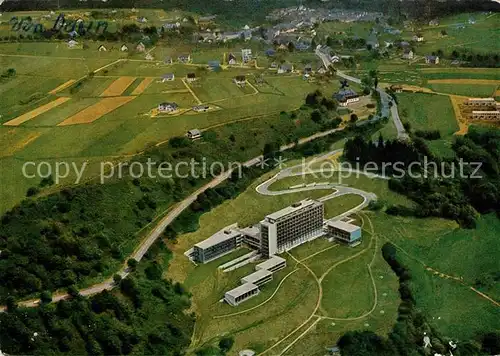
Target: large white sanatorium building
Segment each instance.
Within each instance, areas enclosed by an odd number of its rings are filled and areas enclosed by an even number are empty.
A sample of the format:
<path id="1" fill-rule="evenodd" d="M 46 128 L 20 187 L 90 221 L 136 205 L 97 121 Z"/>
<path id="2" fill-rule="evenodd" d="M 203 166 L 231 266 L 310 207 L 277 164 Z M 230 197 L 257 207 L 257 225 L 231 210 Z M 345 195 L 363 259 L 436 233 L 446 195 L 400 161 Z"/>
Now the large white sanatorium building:
<path id="1" fill-rule="evenodd" d="M 323 234 L 323 225 L 324 207 L 323 203 L 315 200 L 305 199 L 281 210 L 269 215 L 260 223 L 261 227 L 261 252 L 264 257 L 268 257 L 291 249 L 305 242 L 315 239 Z"/>

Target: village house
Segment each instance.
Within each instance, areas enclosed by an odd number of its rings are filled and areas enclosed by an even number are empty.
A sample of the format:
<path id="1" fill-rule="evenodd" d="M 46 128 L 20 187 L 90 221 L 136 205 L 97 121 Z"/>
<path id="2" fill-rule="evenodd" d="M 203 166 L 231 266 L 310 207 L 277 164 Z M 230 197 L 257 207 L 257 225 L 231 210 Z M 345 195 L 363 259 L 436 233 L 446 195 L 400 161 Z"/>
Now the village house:
<path id="1" fill-rule="evenodd" d="M 211 24 L 215 21 L 216 17 L 216 15 L 210 15 L 212 16 L 207 16 L 199 17 L 198 20 L 198 25 L 202 26 L 206 26 Z"/>
<path id="2" fill-rule="evenodd" d="M 237 62 L 235 55 L 233 53 L 229 53 L 228 58 L 228 64 L 231 65 L 235 65 Z"/>
<path id="3" fill-rule="evenodd" d="M 173 81 L 175 80 L 175 74 L 173 73 L 167 73 L 162 76 L 162 82 Z"/>
<path id="4" fill-rule="evenodd" d="M 295 49 L 299 51 L 306 51 L 310 49 L 310 44 L 308 44 L 303 42 L 299 42 L 295 44 Z"/>
<path id="5" fill-rule="evenodd" d="M 272 69 L 276 69 L 278 66 L 276 62 L 272 62 L 270 65 L 271 70 Z"/>
<path id="6" fill-rule="evenodd" d="M 181 24 L 178 22 L 174 22 L 176 23 L 166 23 L 162 25 L 163 29 L 166 30 L 174 30 L 179 28 Z"/>
<path id="7" fill-rule="evenodd" d="M 410 60 L 414 58 L 414 52 L 410 49 L 405 49 L 402 56 L 403 59 Z"/>
<path id="8" fill-rule="evenodd" d="M 103 51 L 107 51 L 107 49 L 104 45 L 100 45 L 98 48 L 98 51 L 101 51 L 99 52 Z"/>
<path id="9" fill-rule="evenodd" d="M 428 64 L 439 64 L 439 56 L 431 55 L 427 55 L 429 56 L 425 56 L 425 63 Z"/>
<path id="10" fill-rule="evenodd" d="M 252 36 L 252 32 L 250 30 L 246 30 L 242 32 L 240 36 L 243 37 L 244 41 L 248 41 L 251 40 Z"/>
<path id="11" fill-rule="evenodd" d="M 473 111 L 472 114 L 472 118 L 475 120 L 494 121 L 500 120 L 500 111 L 496 110 L 490 110 L 488 111 Z"/>
<path id="12" fill-rule="evenodd" d="M 242 33 L 240 32 L 226 32 L 219 34 L 219 36 L 217 38 L 219 41 L 226 42 L 234 40 L 242 39 L 241 38 Z"/>
<path id="13" fill-rule="evenodd" d="M 326 68 L 322 65 L 323 66 L 320 66 L 316 72 L 319 74 L 326 74 L 327 72 Z"/>
<path id="14" fill-rule="evenodd" d="M 158 111 L 164 113 L 170 113 L 175 111 L 178 109 L 178 105 L 174 102 L 164 102 L 158 105 Z"/>
<path id="15" fill-rule="evenodd" d="M 234 83 L 239 86 L 245 86 L 246 82 L 246 78 L 245 75 L 237 75 L 233 80 Z"/>
<path id="16" fill-rule="evenodd" d="M 209 106 L 207 105 L 197 105 L 192 107 L 192 110 L 196 112 L 205 112 L 209 110 Z"/>
<path id="17" fill-rule="evenodd" d="M 203 32 L 205 33 L 200 33 L 196 35 L 199 42 L 212 43 L 216 41 L 217 40 L 217 36 L 214 33 L 210 32 Z"/>
<path id="18" fill-rule="evenodd" d="M 241 53 L 242 55 L 242 60 L 245 64 L 246 63 L 251 60 L 252 60 L 252 50 L 250 49 L 242 49 Z"/>
<path id="19" fill-rule="evenodd" d="M 373 49 L 379 48 L 379 42 L 376 35 L 374 34 L 370 36 L 366 41 L 367 46 L 369 46 Z"/>
<path id="20" fill-rule="evenodd" d="M 412 37 L 412 40 L 415 42 L 423 42 L 424 40 L 424 38 L 422 34 L 418 33 L 416 34 Z"/>
<path id="21" fill-rule="evenodd" d="M 186 77 L 186 79 L 188 82 L 192 82 L 196 81 L 197 78 L 196 77 L 195 73 L 188 73 Z"/>
<path id="22" fill-rule="evenodd" d="M 183 54 L 178 56 L 178 62 L 183 63 L 187 63 L 191 62 L 191 58 L 190 54 Z"/>
<path id="23" fill-rule="evenodd" d="M 127 45 L 126 44 L 122 44 L 121 48 L 120 46 L 120 51 L 125 52 L 127 52 L 129 49 Z"/>
<path id="24" fill-rule="evenodd" d="M 332 63 L 336 63 L 340 62 L 340 58 L 341 59 L 338 55 L 334 55 L 332 56 L 331 56 L 330 60 Z"/>
<path id="25" fill-rule="evenodd" d="M 149 53 L 147 53 L 145 57 L 146 60 L 150 61 L 154 60 L 154 57 Z"/>
<path id="26" fill-rule="evenodd" d="M 396 93 L 402 93 L 403 91 L 403 87 L 400 85 L 392 85 L 390 86 L 390 90 L 391 90 Z"/>
<path id="27" fill-rule="evenodd" d="M 464 105 L 473 107 L 480 108 L 492 109 L 497 107 L 497 104 L 494 98 L 469 98 L 468 100 L 464 102 Z"/>
<path id="28" fill-rule="evenodd" d="M 172 57 L 168 56 L 166 58 L 165 56 L 164 63 L 167 64 L 172 64 L 173 62 Z"/>
<path id="29" fill-rule="evenodd" d="M 213 71 L 215 71 L 219 69 L 220 67 L 220 61 L 218 60 L 210 60 L 212 61 L 208 61 L 208 68 Z"/>
<path id="30" fill-rule="evenodd" d="M 293 72 L 294 68 L 293 64 L 287 63 L 283 63 L 285 64 L 280 65 L 277 72 L 279 73 L 277 74 L 289 73 Z"/>
<path id="31" fill-rule="evenodd" d="M 434 19 L 430 21 L 429 22 L 429 26 L 439 26 L 439 21 L 438 19 Z"/>
<path id="32" fill-rule="evenodd" d="M 265 52 L 265 55 L 269 57 L 273 57 L 276 53 L 276 51 L 274 49 L 270 48 L 271 49 L 267 49 Z"/>
<path id="33" fill-rule="evenodd" d="M 333 95 L 333 96 L 338 102 L 340 106 L 344 106 L 344 107 L 351 103 L 357 102 L 360 100 L 359 96 L 354 90 L 350 89 L 343 89 Z"/>
<path id="34" fill-rule="evenodd" d="M 309 63 L 305 65 L 304 68 L 304 73 L 309 74 L 313 73 L 312 72 L 312 64 Z"/>
<path id="35" fill-rule="evenodd" d="M 76 48 L 78 46 L 78 42 L 74 40 L 69 40 L 67 44 L 68 48 Z"/>
<path id="36" fill-rule="evenodd" d="M 410 43 L 406 41 L 400 41 L 398 45 L 399 47 L 404 49 L 405 48 L 410 47 Z"/>
<path id="37" fill-rule="evenodd" d="M 198 129 L 191 129 L 193 130 L 189 130 L 186 135 L 189 139 L 193 140 L 201 138 L 201 131 Z"/>
<path id="38" fill-rule="evenodd" d="M 136 49 L 137 52 L 145 52 L 146 48 L 144 44 L 145 43 L 139 42 L 141 43 L 137 44 Z"/>

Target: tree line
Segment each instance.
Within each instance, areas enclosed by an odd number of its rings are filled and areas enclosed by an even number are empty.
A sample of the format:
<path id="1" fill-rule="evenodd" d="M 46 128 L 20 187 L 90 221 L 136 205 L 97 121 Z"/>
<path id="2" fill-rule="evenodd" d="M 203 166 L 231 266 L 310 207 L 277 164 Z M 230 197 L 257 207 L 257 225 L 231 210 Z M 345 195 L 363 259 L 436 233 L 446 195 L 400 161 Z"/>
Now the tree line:
<path id="1" fill-rule="evenodd" d="M 189 345 L 194 325 L 194 316 L 186 312 L 190 305 L 190 296 L 182 285 L 163 279 L 163 266 L 158 260 L 158 255 L 150 251 L 134 272 L 126 278 L 118 282 L 118 287 L 112 291 L 104 291 L 89 298 L 81 296 L 75 288 L 69 288 L 70 298 L 51 304 L 51 295 L 46 293 L 39 307 L 29 308 L 18 306 L 12 298 L 8 298 L 7 311 L 0 314 L 0 343 L 3 351 L 7 354 L 68 355 L 80 354 L 99 355 L 162 354 L 175 355 L 183 354 Z M 154 244 L 153 251 L 164 252 L 167 248 L 160 243 Z"/>
<path id="2" fill-rule="evenodd" d="M 420 173 L 412 176 L 406 172 L 403 177 L 393 178 L 389 181 L 389 188 L 408 197 L 418 204 L 416 208 L 409 208 L 401 206 L 389 206 L 386 213 L 401 215 L 412 215 L 420 217 L 437 216 L 455 220 L 465 227 L 474 228 L 477 214 L 495 212 L 500 216 L 500 177 L 499 173 L 500 151 L 500 134 L 499 130 L 472 127 L 467 135 L 456 138 L 452 146 L 455 158 L 442 158 L 433 154 L 423 139 L 415 136 L 411 141 L 385 140 L 380 136 L 377 142 L 359 136 L 346 142 L 344 156 L 347 160 L 363 164 L 374 162 L 380 167 L 387 163 L 391 164 L 384 173 L 394 174 L 395 163 L 400 162 L 406 167 L 412 167 L 412 162 L 419 162 L 420 166 L 414 166 L 412 173 Z"/>
<path id="3" fill-rule="evenodd" d="M 500 333 L 494 332 L 478 335 L 478 340 L 472 340 L 457 342 L 443 336 L 427 322 L 426 318 L 418 309 L 413 295 L 411 286 L 412 274 L 408 267 L 403 264 L 394 245 L 390 243 L 385 243 L 382 248 L 382 256 L 399 279 L 399 293 L 401 300 L 398 310 L 398 317 L 396 322 L 386 338 L 369 331 L 349 331 L 340 338 L 337 344 L 343 356 L 363 356 L 367 355 L 390 356 L 422 355 L 437 354 L 447 355 L 451 353 L 456 356 L 494 355 L 500 353 Z M 425 344 L 424 338 L 428 338 L 431 346 Z"/>

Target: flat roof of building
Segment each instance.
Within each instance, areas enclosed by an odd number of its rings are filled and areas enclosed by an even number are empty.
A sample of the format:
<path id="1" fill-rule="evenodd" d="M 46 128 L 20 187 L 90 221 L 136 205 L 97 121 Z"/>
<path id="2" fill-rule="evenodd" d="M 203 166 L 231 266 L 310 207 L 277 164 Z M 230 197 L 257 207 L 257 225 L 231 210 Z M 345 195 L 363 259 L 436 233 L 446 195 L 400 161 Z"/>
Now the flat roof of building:
<path id="1" fill-rule="evenodd" d="M 245 283 L 233 289 L 226 292 L 225 295 L 229 295 L 236 299 L 238 297 L 253 290 L 258 289 L 258 286 L 252 283 Z"/>
<path id="2" fill-rule="evenodd" d="M 266 216 L 266 219 L 277 220 L 290 214 L 303 209 L 310 206 L 317 205 L 321 205 L 322 203 L 318 201 L 310 199 L 305 199 L 301 201 L 278 211 L 273 213 Z"/>
<path id="3" fill-rule="evenodd" d="M 202 249 L 205 249 L 221 242 L 228 240 L 242 234 L 237 230 L 237 224 L 233 224 L 222 229 L 217 232 L 211 236 L 207 239 L 200 242 L 194 245 L 195 246 Z"/>
<path id="4" fill-rule="evenodd" d="M 361 229 L 359 226 L 348 223 L 345 222 L 340 220 L 335 221 L 331 221 L 331 220 L 327 222 L 327 226 L 328 226 L 340 229 L 347 232 L 353 232 L 358 230 Z"/>
<path id="5" fill-rule="evenodd" d="M 273 273 L 265 269 L 261 269 L 253 273 L 242 278 L 241 280 L 247 283 L 254 283 L 260 281 L 260 280 L 269 276 L 272 276 Z"/>
<path id="6" fill-rule="evenodd" d="M 285 259 L 278 256 L 273 255 L 267 260 L 263 262 L 256 265 L 256 268 L 268 270 L 286 261 Z"/>
<path id="7" fill-rule="evenodd" d="M 470 98 L 467 100 L 472 101 L 495 101 L 495 98 Z"/>
<path id="8" fill-rule="evenodd" d="M 250 226 L 245 228 L 239 229 L 242 234 L 253 237 L 258 237 L 260 233 L 260 227 L 257 225 L 253 225 L 255 226 Z"/>

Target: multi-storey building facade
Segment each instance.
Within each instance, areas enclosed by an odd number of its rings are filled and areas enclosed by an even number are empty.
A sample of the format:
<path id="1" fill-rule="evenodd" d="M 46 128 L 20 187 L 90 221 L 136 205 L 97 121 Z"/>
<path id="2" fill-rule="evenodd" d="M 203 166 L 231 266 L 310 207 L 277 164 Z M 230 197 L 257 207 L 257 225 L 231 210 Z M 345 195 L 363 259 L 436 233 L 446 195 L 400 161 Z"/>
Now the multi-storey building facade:
<path id="1" fill-rule="evenodd" d="M 268 257 L 291 249 L 298 245 L 318 237 L 324 234 L 322 228 L 323 224 L 324 208 L 323 203 L 315 200 L 306 199 L 299 202 L 272 214 L 268 215 L 261 223 L 261 252 L 263 256 Z"/>
<path id="2" fill-rule="evenodd" d="M 213 235 L 209 238 L 194 245 L 193 256 L 194 260 L 200 263 L 207 263 L 223 255 L 228 253 L 241 246 L 243 236 L 240 231 L 236 229 L 236 225 L 232 225 L 227 227 Z"/>

